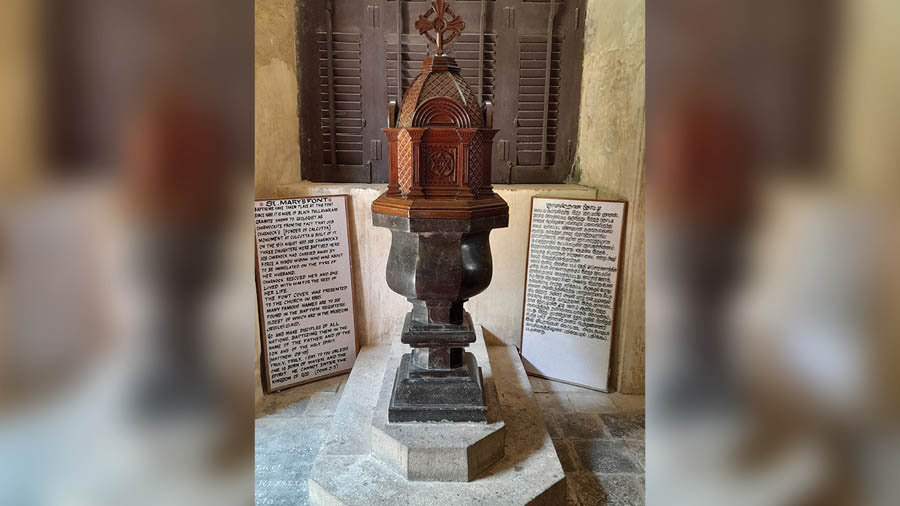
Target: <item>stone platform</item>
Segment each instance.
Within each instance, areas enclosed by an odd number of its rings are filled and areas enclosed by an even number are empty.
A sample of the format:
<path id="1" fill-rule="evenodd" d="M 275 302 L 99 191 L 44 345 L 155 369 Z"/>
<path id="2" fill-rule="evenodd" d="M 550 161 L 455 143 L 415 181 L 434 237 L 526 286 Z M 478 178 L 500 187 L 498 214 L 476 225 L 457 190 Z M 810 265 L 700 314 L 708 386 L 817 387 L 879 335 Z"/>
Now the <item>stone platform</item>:
<path id="1" fill-rule="evenodd" d="M 467 422 L 438 423 L 432 422 L 392 423 L 388 422 L 388 410 L 391 400 L 392 388 L 400 374 L 393 374 L 397 366 L 406 362 L 402 357 L 409 347 L 396 340 L 392 346 L 372 424 L 372 454 L 403 477 L 411 481 L 443 481 L 467 482 L 474 479 L 502 458 L 505 441 L 505 427 L 487 350 L 483 343 L 471 346 L 471 353 L 481 366 L 487 411 L 487 423 Z"/>
<path id="2" fill-rule="evenodd" d="M 402 353 L 409 349 L 399 344 L 399 335 L 394 346 L 364 347 L 359 354 L 336 411 L 332 427 L 316 460 L 308 481 L 310 502 L 317 505 L 449 505 L 470 504 L 499 505 L 557 505 L 565 503 L 566 485 L 563 471 L 515 347 L 485 347 L 481 327 L 476 325 L 477 341 L 469 348 L 482 366 L 490 404 L 496 402 L 488 424 L 460 424 L 452 430 L 460 433 L 451 438 L 445 431 L 434 431 L 438 424 L 387 424 L 384 399 L 392 384 L 386 377 L 391 377 Z M 504 457 L 490 466 L 499 443 L 503 443 Z M 456 482 L 416 481 L 422 479 L 452 479 Z M 466 476 L 449 474 L 465 468 Z M 410 446 L 420 450 L 409 453 Z M 411 475 L 409 464 L 416 469 Z"/>

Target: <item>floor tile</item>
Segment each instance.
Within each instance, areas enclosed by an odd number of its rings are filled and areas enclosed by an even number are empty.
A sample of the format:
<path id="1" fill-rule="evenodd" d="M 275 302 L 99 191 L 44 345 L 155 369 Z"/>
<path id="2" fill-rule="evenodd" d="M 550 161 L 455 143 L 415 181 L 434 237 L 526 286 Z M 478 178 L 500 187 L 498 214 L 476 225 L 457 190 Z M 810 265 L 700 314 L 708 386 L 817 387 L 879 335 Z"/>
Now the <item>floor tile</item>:
<path id="1" fill-rule="evenodd" d="M 577 473 L 567 473 L 566 476 L 569 486 L 569 490 L 574 496 L 580 506 L 594 506 L 609 505 L 608 499 L 606 492 L 592 473 L 587 473 L 579 472 Z"/>
<path id="2" fill-rule="evenodd" d="M 303 415 L 310 400 L 309 398 L 300 398 L 292 401 L 284 400 L 272 400 L 267 403 L 261 415 L 269 417 L 298 417 Z"/>
<path id="3" fill-rule="evenodd" d="M 337 393 L 342 389 L 349 375 L 346 374 L 316 381 L 287 389 L 279 392 L 264 395 L 261 404 L 261 409 L 256 416 L 294 417 L 303 415 L 312 397 L 320 393 Z"/>
<path id="4" fill-rule="evenodd" d="M 307 481 L 312 465 L 312 459 L 298 459 L 296 455 L 288 453 L 276 453 L 274 454 L 257 454 L 255 458 L 255 488 L 254 493 L 256 505 L 308 505 L 308 494 Z"/>
<path id="5" fill-rule="evenodd" d="M 305 384 L 296 388 L 310 393 L 329 392 L 333 393 L 337 392 L 341 384 L 347 376 L 345 375 L 339 375 Z"/>
<path id="6" fill-rule="evenodd" d="M 271 480 L 279 479 L 286 480 L 299 480 L 308 478 L 314 459 L 303 459 L 294 454 L 290 453 L 278 452 L 280 453 L 256 453 L 254 461 L 254 469 L 256 480 L 264 479 Z"/>
<path id="7" fill-rule="evenodd" d="M 549 386 L 547 380 L 540 378 L 532 376 L 528 376 L 529 381 L 531 385 L 532 391 L 536 393 L 546 393 L 552 391 Z"/>
<path id="8" fill-rule="evenodd" d="M 307 408 L 306 414 L 311 417 L 332 416 L 339 401 L 340 397 L 337 393 L 317 393 L 313 395 Z"/>
<path id="9" fill-rule="evenodd" d="M 645 421 L 644 415 L 634 414 L 602 414 L 601 417 L 611 436 L 617 438 L 643 439 L 645 431 L 644 429 Z"/>
<path id="10" fill-rule="evenodd" d="M 314 459 L 323 441 L 328 425 L 310 420 L 304 417 L 298 418 L 262 418 L 256 420 L 255 429 L 255 451 L 257 455 L 264 454 L 287 453 L 294 454 L 297 459 Z"/>
<path id="11" fill-rule="evenodd" d="M 645 443 L 643 439 L 626 439 L 626 444 L 631 451 L 637 461 L 644 470 L 646 466 L 645 451 Z"/>
<path id="12" fill-rule="evenodd" d="M 556 439 L 553 442 L 555 447 L 564 472 L 572 472 L 578 470 L 574 451 L 566 440 Z"/>
<path id="13" fill-rule="evenodd" d="M 645 409 L 645 395 L 629 395 L 618 393 L 614 393 L 609 395 L 620 412 L 625 413 L 644 413 Z"/>
<path id="14" fill-rule="evenodd" d="M 616 413 L 618 409 L 608 394 L 592 391 L 588 391 L 583 393 L 568 393 L 567 396 L 571 405 L 576 412 L 595 413 Z"/>
<path id="15" fill-rule="evenodd" d="M 556 419 L 564 437 L 568 439 L 608 439 L 609 435 L 604 429 L 603 423 L 597 414 L 586 413 L 565 413 L 557 415 Z"/>
<path id="16" fill-rule="evenodd" d="M 638 479 L 640 475 L 628 474 L 595 474 L 594 477 L 605 493 L 609 505 L 624 506 L 642 506 L 644 503 L 644 495 L 643 486 Z"/>
<path id="17" fill-rule="evenodd" d="M 623 441 L 619 440 L 574 440 L 572 444 L 576 452 L 581 468 L 597 473 L 640 473 L 641 469 L 632 453 Z"/>
<path id="18" fill-rule="evenodd" d="M 341 380 L 338 388 L 336 392 L 336 393 L 341 394 L 342 394 L 345 387 L 349 378 L 349 372 L 348 374 L 337 377 Z"/>
<path id="19" fill-rule="evenodd" d="M 577 495 L 575 487 L 575 480 L 574 473 L 566 473 L 567 490 L 566 493 L 566 506 L 580 506 L 580 505 L 577 499 Z"/>
<path id="20" fill-rule="evenodd" d="M 309 503 L 309 497 L 307 480 L 305 479 L 299 481 L 281 480 L 267 480 L 263 479 L 256 482 L 254 492 L 254 506 L 307 506 Z"/>
<path id="21" fill-rule="evenodd" d="M 563 436 L 558 424 L 556 420 L 556 415 L 551 412 L 543 412 L 543 414 L 545 425 L 552 439 L 553 438 L 562 438 Z"/>
<path id="22" fill-rule="evenodd" d="M 536 393 L 535 397 L 539 405 L 544 412 L 564 413 L 573 411 L 566 394 L 556 393 Z"/>

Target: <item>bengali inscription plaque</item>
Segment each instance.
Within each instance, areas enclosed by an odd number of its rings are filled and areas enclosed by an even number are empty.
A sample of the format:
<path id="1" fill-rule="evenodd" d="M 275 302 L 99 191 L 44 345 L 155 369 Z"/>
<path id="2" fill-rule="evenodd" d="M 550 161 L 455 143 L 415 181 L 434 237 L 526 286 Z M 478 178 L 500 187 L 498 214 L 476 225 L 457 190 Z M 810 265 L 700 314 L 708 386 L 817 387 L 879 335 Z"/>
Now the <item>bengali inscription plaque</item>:
<path id="1" fill-rule="evenodd" d="M 529 239 L 522 339 L 522 355 L 528 372 L 535 375 L 569 382 L 600 390 L 607 390 L 610 349 L 613 330 L 622 238 L 626 206 L 625 202 L 543 198 L 535 197 L 532 202 L 531 226 Z"/>

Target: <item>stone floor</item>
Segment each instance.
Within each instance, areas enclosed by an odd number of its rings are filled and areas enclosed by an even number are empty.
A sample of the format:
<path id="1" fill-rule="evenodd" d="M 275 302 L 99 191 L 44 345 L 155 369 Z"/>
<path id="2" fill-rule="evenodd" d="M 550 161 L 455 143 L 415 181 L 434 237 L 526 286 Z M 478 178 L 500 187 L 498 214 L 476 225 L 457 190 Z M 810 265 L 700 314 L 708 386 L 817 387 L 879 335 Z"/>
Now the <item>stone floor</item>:
<path id="1" fill-rule="evenodd" d="M 544 412 L 545 422 L 556 446 L 568 483 L 568 505 L 591 506 L 595 505 L 628 506 L 644 504 L 644 397 L 618 394 L 607 394 L 559 382 L 529 377 L 539 404 Z"/>
<path id="2" fill-rule="evenodd" d="M 607 505 L 611 506 L 642 505 L 644 501 L 644 397 L 602 393 L 558 382 L 531 377 L 531 383 L 567 477 L 569 491 L 567 504 L 581 506 Z M 335 408 L 348 375 L 344 374 L 267 396 L 256 418 L 255 440 L 256 504 L 302 506 L 308 505 L 307 480 L 313 462 L 331 423 Z"/>

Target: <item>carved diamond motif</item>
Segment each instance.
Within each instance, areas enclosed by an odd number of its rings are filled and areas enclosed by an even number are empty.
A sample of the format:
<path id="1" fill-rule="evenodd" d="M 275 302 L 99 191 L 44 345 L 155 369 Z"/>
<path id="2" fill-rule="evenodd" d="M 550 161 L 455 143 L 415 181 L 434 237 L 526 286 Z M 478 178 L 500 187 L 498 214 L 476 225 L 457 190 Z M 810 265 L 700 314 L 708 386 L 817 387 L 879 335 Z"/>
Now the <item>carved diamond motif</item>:
<path id="1" fill-rule="evenodd" d="M 481 128 L 484 124 L 480 105 L 474 92 L 461 75 L 447 72 L 421 73 L 414 81 L 405 95 L 398 121 L 398 126 L 404 128 L 412 126 L 413 117 L 418 106 L 426 100 L 437 97 L 448 97 L 460 103 L 466 109 L 472 128 Z"/>
<path id="2" fill-rule="evenodd" d="M 411 136 L 407 130 L 404 129 L 399 132 L 397 149 L 398 155 L 398 184 L 402 194 L 407 195 L 411 188 L 413 180 L 413 157 Z"/>
<path id="3" fill-rule="evenodd" d="M 461 93 L 465 108 L 467 109 L 473 128 L 482 128 L 484 124 L 481 106 L 476 95 L 470 86 L 465 81 L 463 77 L 459 75 L 453 75 L 457 86 Z"/>
<path id="4" fill-rule="evenodd" d="M 423 73 L 418 75 L 411 85 L 404 98 L 402 103 L 400 116 L 398 120 L 398 126 L 402 128 L 411 126 L 414 113 L 419 102 L 419 97 L 423 87 L 430 73 Z"/>

